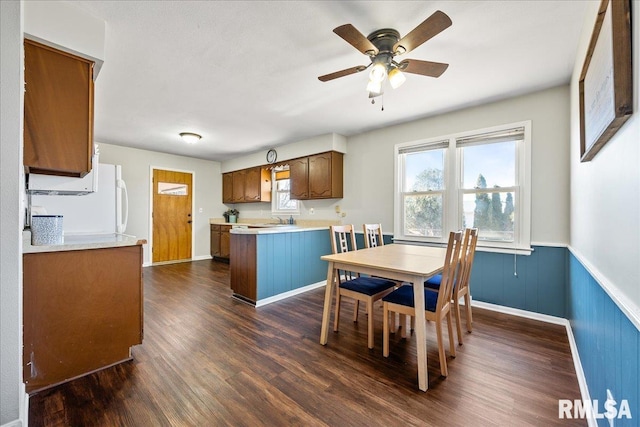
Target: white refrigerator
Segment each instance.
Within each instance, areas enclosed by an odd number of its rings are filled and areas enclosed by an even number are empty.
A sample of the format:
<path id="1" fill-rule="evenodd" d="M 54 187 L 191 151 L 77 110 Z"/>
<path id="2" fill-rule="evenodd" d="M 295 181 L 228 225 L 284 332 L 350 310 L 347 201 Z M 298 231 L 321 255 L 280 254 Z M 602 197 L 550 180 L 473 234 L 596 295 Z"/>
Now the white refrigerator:
<path id="1" fill-rule="evenodd" d="M 97 177 L 94 170 L 93 176 L 88 176 L 84 178 L 65 178 L 53 176 L 44 176 L 30 177 L 31 201 L 31 214 L 44 213 L 48 215 L 63 215 L 63 232 L 65 236 L 78 235 L 103 235 L 122 234 L 126 231 L 128 212 L 128 202 L 126 186 L 121 177 L 121 169 L 120 165 L 98 164 Z M 87 186 L 92 187 L 95 191 L 87 193 L 78 192 L 76 196 L 69 192 L 64 195 L 60 195 L 64 191 L 56 191 L 62 178 L 68 180 L 75 186 L 82 184 L 82 180 L 93 181 Z M 55 189 L 47 193 L 47 188 Z M 96 185 L 92 182 L 97 180 Z"/>

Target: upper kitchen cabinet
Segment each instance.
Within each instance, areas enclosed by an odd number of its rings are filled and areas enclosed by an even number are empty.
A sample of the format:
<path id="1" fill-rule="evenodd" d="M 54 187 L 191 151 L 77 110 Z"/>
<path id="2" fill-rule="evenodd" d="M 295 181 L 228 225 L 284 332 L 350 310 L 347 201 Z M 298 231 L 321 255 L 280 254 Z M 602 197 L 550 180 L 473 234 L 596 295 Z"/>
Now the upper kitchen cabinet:
<path id="1" fill-rule="evenodd" d="M 27 172 L 82 177 L 92 169 L 91 159 L 93 152 L 93 113 L 94 103 L 93 62 L 83 58 L 25 39 L 24 44 L 25 52 L 24 143 L 24 165 Z"/>
<path id="2" fill-rule="evenodd" d="M 262 168 L 262 167 L 249 168 L 246 172 L 245 181 L 244 202 L 271 202 L 271 182 L 270 171 Z"/>
<path id="3" fill-rule="evenodd" d="M 223 174 L 223 203 L 239 203 L 262 202 L 271 202 L 271 184 L 270 171 L 259 166 L 259 167 L 250 168 Z"/>
<path id="4" fill-rule="evenodd" d="M 303 158 L 296 159 L 289 161 L 291 190 L 291 198 L 298 200 L 305 200 L 335 198 L 343 198 L 343 153 L 332 151 Z"/>
<path id="5" fill-rule="evenodd" d="M 233 173 L 224 173 L 222 183 L 223 181 L 223 187 L 222 191 L 223 197 L 223 203 L 233 203 Z"/>
<path id="6" fill-rule="evenodd" d="M 290 195 L 291 199 L 300 200 L 305 200 L 309 199 L 309 161 L 308 157 L 294 159 L 289 161 L 290 181 Z"/>

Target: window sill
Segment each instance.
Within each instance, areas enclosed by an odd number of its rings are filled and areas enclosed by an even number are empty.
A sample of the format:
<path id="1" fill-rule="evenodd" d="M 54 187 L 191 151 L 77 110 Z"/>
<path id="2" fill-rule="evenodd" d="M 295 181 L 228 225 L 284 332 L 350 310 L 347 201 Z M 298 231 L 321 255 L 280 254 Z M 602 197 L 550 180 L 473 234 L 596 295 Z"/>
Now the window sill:
<path id="1" fill-rule="evenodd" d="M 486 245 L 482 245 L 479 241 L 475 250 L 482 252 L 498 253 L 522 255 L 530 255 L 535 249 L 531 247 L 501 247 Z M 432 242 L 428 242 L 417 240 L 398 239 L 394 239 L 393 242 L 399 244 L 409 244 L 423 246 L 442 247 L 446 247 L 446 243 Z"/>

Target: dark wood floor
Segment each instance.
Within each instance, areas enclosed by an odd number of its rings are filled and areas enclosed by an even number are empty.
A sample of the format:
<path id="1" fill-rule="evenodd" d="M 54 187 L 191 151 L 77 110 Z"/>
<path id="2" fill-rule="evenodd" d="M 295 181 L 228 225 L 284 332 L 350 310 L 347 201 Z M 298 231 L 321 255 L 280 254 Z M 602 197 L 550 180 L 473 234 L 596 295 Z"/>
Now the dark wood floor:
<path id="1" fill-rule="evenodd" d="M 449 358 L 449 377 L 440 377 L 433 324 L 428 325 L 429 390 L 425 393 L 418 391 L 414 335 L 408 341 L 392 335 L 390 358 L 382 358 L 381 306 L 376 307 L 376 341 L 374 350 L 367 350 L 366 316 L 363 312 L 357 325 L 349 321 L 352 306 L 345 302 L 340 333 L 330 333 L 328 346 L 320 346 L 319 339 L 324 289 L 320 289 L 257 309 L 231 298 L 228 265 L 210 261 L 148 267 L 144 271 L 145 305 L 145 335 L 143 344 L 133 349 L 134 360 L 31 396 L 29 412 L 29 426 L 194 426 L 217 425 L 246 426 L 339 426 L 362 425 L 468 426 L 587 425 L 581 420 L 558 420 L 558 399 L 580 399 L 580 394 L 564 327 L 476 309 L 474 313 L 474 333 L 466 335 L 455 359 Z"/>

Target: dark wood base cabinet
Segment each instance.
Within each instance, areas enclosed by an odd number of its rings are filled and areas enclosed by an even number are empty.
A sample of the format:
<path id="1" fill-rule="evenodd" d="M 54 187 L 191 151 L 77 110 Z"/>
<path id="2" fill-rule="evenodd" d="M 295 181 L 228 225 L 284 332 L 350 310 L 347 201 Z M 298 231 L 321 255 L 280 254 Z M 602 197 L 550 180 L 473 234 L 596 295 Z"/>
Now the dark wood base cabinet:
<path id="1" fill-rule="evenodd" d="M 118 363 L 131 359 L 130 347 L 143 342 L 142 245 L 122 247 L 24 254 L 24 336 L 23 373 L 27 393 L 33 393 Z"/>
<path id="2" fill-rule="evenodd" d="M 255 304 L 257 297 L 257 265 L 256 234 L 231 234 L 230 283 L 234 296 Z"/>

